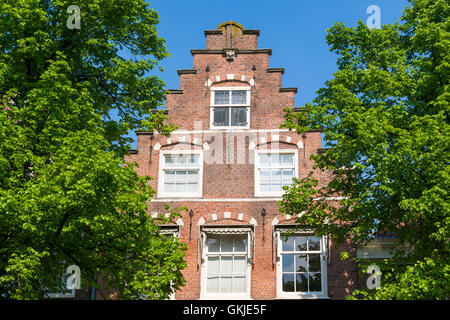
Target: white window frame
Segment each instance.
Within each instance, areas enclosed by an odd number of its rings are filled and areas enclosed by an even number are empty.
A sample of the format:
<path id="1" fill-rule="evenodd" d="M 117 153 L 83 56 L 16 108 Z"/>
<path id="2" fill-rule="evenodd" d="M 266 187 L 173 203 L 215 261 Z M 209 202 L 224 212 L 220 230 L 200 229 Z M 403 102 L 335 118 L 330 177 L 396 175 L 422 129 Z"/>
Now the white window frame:
<path id="1" fill-rule="evenodd" d="M 280 299 L 329 299 L 328 295 L 327 284 L 327 255 L 329 254 L 327 251 L 327 244 L 325 236 L 320 237 L 321 247 L 321 285 L 322 291 L 318 292 L 284 292 L 282 289 L 283 282 L 282 281 L 282 234 L 281 230 L 276 230 L 276 244 L 277 248 L 276 269 L 276 276 L 277 298 Z M 314 236 L 314 232 L 310 230 L 304 231 L 294 232 L 291 236 Z"/>
<path id="2" fill-rule="evenodd" d="M 202 198 L 203 174 L 203 150 L 165 150 L 160 152 L 159 162 L 158 183 L 158 198 L 181 198 L 185 197 L 194 198 Z M 196 193 L 168 193 L 164 192 L 164 172 L 165 156 L 171 154 L 178 154 L 182 155 L 199 154 L 199 174 L 198 189 Z"/>
<path id="3" fill-rule="evenodd" d="M 208 293 L 206 289 L 207 281 L 207 276 L 208 272 L 207 267 L 207 261 L 208 249 L 206 245 L 207 233 L 206 234 L 205 241 L 203 245 L 202 255 L 201 272 L 201 285 L 200 300 L 252 300 L 251 295 L 251 255 L 251 231 L 247 233 L 247 248 L 246 255 L 247 259 L 246 276 L 246 288 L 245 293 Z M 217 255 L 216 252 L 211 255 Z"/>
<path id="4" fill-rule="evenodd" d="M 254 193 L 255 197 L 279 197 L 281 198 L 284 193 L 284 189 L 280 192 L 264 192 L 260 191 L 260 177 L 259 170 L 260 172 L 259 161 L 259 154 L 294 154 L 294 178 L 298 178 L 298 149 L 268 149 L 266 150 L 255 150 L 254 155 L 255 156 L 254 161 L 254 178 L 255 176 L 254 182 L 255 184 L 254 189 Z"/>
<path id="5" fill-rule="evenodd" d="M 244 87 L 212 87 L 210 93 L 211 91 L 210 98 L 210 129 L 250 129 L 250 99 L 251 91 L 250 93 L 251 88 L 249 85 Z M 214 126 L 214 108 L 217 107 L 246 107 L 247 126 L 231 126 L 231 121 L 229 126 Z M 215 104 L 215 91 L 230 91 L 230 102 L 232 96 L 231 91 L 247 91 L 246 100 L 247 100 L 245 104 Z M 229 116 L 231 117 L 231 112 L 229 112 Z"/>

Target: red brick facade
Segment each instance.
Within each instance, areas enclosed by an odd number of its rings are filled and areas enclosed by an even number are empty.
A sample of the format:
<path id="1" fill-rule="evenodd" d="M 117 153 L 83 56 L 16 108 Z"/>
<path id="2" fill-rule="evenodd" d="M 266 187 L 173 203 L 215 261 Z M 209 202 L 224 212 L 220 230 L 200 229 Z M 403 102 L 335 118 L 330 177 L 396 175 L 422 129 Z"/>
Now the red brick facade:
<path id="1" fill-rule="evenodd" d="M 284 107 L 294 108 L 294 96 L 297 88 L 282 88 L 283 68 L 269 68 L 270 49 L 257 49 L 258 30 L 247 30 L 235 23 L 219 25 L 218 30 L 205 30 L 206 50 L 191 50 L 193 57 L 193 68 L 188 70 L 177 70 L 180 77 L 180 89 L 171 90 L 167 98 L 166 108 L 170 121 L 180 127 L 168 137 L 155 133 L 138 132 L 137 150 L 128 155 L 127 161 L 139 163 L 138 174 L 153 176 L 151 183 L 158 194 L 148 205 L 150 214 L 155 216 L 166 213 L 163 205 L 168 204 L 172 207 L 186 206 L 194 213 L 191 219 L 187 211 L 182 218 L 175 222 L 180 229 L 179 237 L 189 247 L 186 253 L 187 267 L 184 271 L 187 285 L 175 294 L 175 299 L 195 299 L 204 298 L 201 293 L 203 265 L 201 245 L 198 238 L 202 228 L 212 225 L 228 226 L 237 225 L 251 227 L 254 238 L 254 252 L 249 273 L 250 299 L 271 299 L 280 298 L 277 289 L 277 270 L 279 258 L 277 251 L 277 240 L 274 236 L 278 226 L 292 224 L 296 217 L 280 216 L 277 203 L 280 197 L 255 197 L 255 152 L 262 150 L 289 150 L 296 153 L 298 178 L 305 177 L 312 169 L 313 163 L 309 156 L 316 153 L 321 149 L 321 132 L 306 132 L 303 136 L 279 128 L 284 121 Z M 201 193 L 199 197 L 161 197 L 161 153 L 169 150 L 196 150 L 203 154 Z M 211 89 L 217 87 L 250 87 L 249 128 L 228 130 L 211 128 Z M 358 281 L 356 267 L 353 263 L 340 260 L 339 250 L 331 243 L 325 242 L 331 248 L 326 255 L 326 272 L 327 298 L 342 299 L 355 287 Z M 330 180 L 331 172 L 314 172 L 322 185 Z M 355 249 L 349 245 L 348 250 L 355 255 Z M 261 213 L 264 208 L 267 215 L 263 218 Z"/>

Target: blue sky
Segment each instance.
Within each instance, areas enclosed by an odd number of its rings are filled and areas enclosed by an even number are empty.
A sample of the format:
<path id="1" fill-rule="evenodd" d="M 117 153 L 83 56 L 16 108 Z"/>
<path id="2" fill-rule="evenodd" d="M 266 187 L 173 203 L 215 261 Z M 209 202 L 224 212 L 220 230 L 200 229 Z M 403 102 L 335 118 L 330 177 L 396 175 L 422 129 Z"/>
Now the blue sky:
<path id="1" fill-rule="evenodd" d="M 296 106 L 301 106 L 313 99 L 317 90 L 329 79 L 336 70 L 336 55 L 330 52 L 326 43 L 326 29 L 330 27 L 337 21 L 342 22 L 347 26 L 355 26 L 360 18 L 365 23 L 370 14 L 366 13 L 368 5 L 378 5 L 381 10 L 381 24 L 388 24 L 399 20 L 403 10 L 408 4 L 407 0 L 283 0 L 274 1 L 264 0 L 255 1 L 228 0 L 224 1 L 190 0 L 148 0 L 152 8 L 158 12 L 160 19 L 158 34 L 165 39 L 167 48 L 171 56 L 160 63 L 166 72 L 155 72 L 166 84 L 168 89 L 178 89 L 179 79 L 176 69 L 192 69 L 192 60 L 191 49 L 205 49 L 204 30 L 217 28 L 220 23 L 231 20 L 238 22 L 248 29 L 260 29 L 258 44 L 259 48 L 271 48 L 270 67 L 284 67 L 283 87 L 298 87 L 296 98 Z M 135 133 L 129 135 L 135 139 Z M 137 147 L 135 142 L 132 148 Z"/>

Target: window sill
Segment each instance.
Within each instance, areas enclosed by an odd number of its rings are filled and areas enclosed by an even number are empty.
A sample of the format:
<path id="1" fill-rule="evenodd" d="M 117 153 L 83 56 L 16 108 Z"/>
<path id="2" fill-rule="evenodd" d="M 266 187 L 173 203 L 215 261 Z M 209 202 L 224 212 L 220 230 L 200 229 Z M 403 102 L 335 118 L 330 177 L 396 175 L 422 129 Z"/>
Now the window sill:
<path id="1" fill-rule="evenodd" d="M 254 299 L 247 295 L 206 295 L 200 297 L 199 300 L 252 300 Z"/>
<path id="2" fill-rule="evenodd" d="M 201 199 L 202 197 L 203 196 L 196 194 L 197 195 L 188 194 L 184 194 L 170 195 L 162 194 L 164 195 L 159 195 L 155 198 L 159 200 L 166 199 L 178 199 L 176 198 L 183 199 L 187 198 L 192 199 Z"/>
<path id="3" fill-rule="evenodd" d="M 282 295 L 278 296 L 273 300 L 307 300 L 322 299 L 326 300 L 327 299 L 332 299 L 328 296 L 324 295 L 312 295 L 307 294 L 309 295 Z"/>
<path id="4" fill-rule="evenodd" d="M 279 198 L 281 200 L 284 194 L 285 193 L 255 193 L 254 196 L 256 198 Z"/>
<path id="5" fill-rule="evenodd" d="M 249 126 L 245 126 L 229 127 L 224 126 L 222 127 L 212 127 L 211 125 L 210 129 L 213 130 L 225 130 L 229 131 L 238 130 L 249 130 L 250 128 Z"/>

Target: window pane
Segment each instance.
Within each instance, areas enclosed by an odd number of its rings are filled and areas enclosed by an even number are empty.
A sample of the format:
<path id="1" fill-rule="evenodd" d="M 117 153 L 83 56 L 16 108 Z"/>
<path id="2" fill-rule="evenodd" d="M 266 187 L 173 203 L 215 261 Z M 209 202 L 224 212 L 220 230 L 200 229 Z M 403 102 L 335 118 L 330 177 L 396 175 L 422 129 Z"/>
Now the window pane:
<path id="1" fill-rule="evenodd" d="M 296 247 L 296 251 L 307 251 L 307 240 L 308 238 L 304 236 L 296 236 L 295 239 Z"/>
<path id="2" fill-rule="evenodd" d="M 175 188 L 175 192 L 178 193 L 186 193 L 186 184 L 184 183 L 177 183 Z"/>
<path id="3" fill-rule="evenodd" d="M 165 183 L 164 186 L 164 192 L 168 193 L 172 193 L 176 192 L 176 184 L 174 183 Z"/>
<path id="4" fill-rule="evenodd" d="M 233 272 L 234 274 L 245 273 L 246 271 L 246 261 L 245 256 L 235 256 L 234 259 L 234 268 Z"/>
<path id="5" fill-rule="evenodd" d="M 221 259 L 220 272 L 222 275 L 227 274 L 231 275 L 233 272 L 233 257 L 231 256 L 221 256 Z"/>
<path id="6" fill-rule="evenodd" d="M 282 250 L 285 251 L 294 251 L 294 237 L 288 237 L 286 241 L 284 236 L 282 236 Z"/>
<path id="7" fill-rule="evenodd" d="M 188 155 L 177 155 L 176 158 L 176 163 L 177 167 L 186 167 L 186 166 L 188 162 Z"/>
<path id="8" fill-rule="evenodd" d="M 270 191 L 273 192 L 281 192 L 282 190 L 282 186 L 281 181 L 275 181 L 271 183 Z"/>
<path id="9" fill-rule="evenodd" d="M 220 280 L 220 292 L 223 293 L 231 293 L 232 291 L 232 277 L 230 276 L 222 276 Z"/>
<path id="10" fill-rule="evenodd" d="M 286 292 L 294 292 L 294 274 L 284 274 L 282 275 L 283 285 L 282 283 L 283 288 L 282 290 Z"/>
<path id="11" fill-rule="evenodd" d="M 215 277 L 208 277 L 207 280 L 207 292 L 210 293 L 218 293 L 219 291 L 219 277 L 217 276 Z"/>
<path id="12" fill-rule="evenodd" d="M 165 170 L 164 172 L 165 174 L 164 181 L 167 182 L 175 182 L 175 171 L 173 170 Z"/>
<path id="13" fill-rule="evenodd" d="M 282 175 L 283 185 L 291 185 L 293 183 L 292 179 L 294 175 L 294 170 L 288 170 L 284 169 L 286 170 L 282 170 Z"/>
<path id="14" fill-rule="evenodd" d="M 282 176 L 282 171 L 280 170 L 272 170 L 271 173 L 271 180 L 274 182 L 279 182 L 279 184 L 281 184 Z"/>
<path id="15" fill-rule="evenodd" d="M 218 274 L 219 272 L 219 257 L 208 257 L 208 267 L 207 265 L 208 274 Z"/>
<path id="16" fill-rule="evenodd" d="M 260 173 L 260 180 L 263 181 L 270 181 L 270 171 L 266 170 L 261 170 Z"/>
<path id="17" fill-rule="evenodd" d="M 221 252 L 232 252 L 233 250 L 233 238 L 230 236 L 223 236 L 221 240 Z"/>
<path id="18" fill-rule="evenodd" d="M 296 275 L 296 291 L 299 292 L 307 292 L 308 290 L 308 281 L 307 274 L 301 273 L 297 274 Z"/>
<path id="19" fill-rule="evenodd" d="M 198 180 L 198 170 L 190 170 L 188 171 L 187 172 L 186 181 L 189 182 L 197 182 Z"/>
<path id="20" fill-rule="evenodd" d="M 214 125 L 217 126 L 229 126 L 229 108 L 214 108 Z"/>
<path id="21" fill-rule="evenodd" d="M 239 237 L 234 239 L 234 251 L 237 252 L 245 252 L 246 250 L 247 242 L 247 238 L 241 237 Z"/>
<path id="22" fill-rule="evenodd" d="M 197 167 L 199 163 L 199 155 L 197 154 L 191 154 L 193 155 L 189 155 L 188 160 L 188 166 L 191 167 Z"/>
<path id="23" fill-rule="evenodd" d="M 309 291 L 321 291 L 321 273 L 312 273 L 314 274 L 309 274 Z"/>
<path id="24" fill-rule="evenodd" d="M 272 154 L 271 156 L 270 154 L 271 163 L 271 167 L 279 167 L 281 166 L 280 155 L 278 154 Z"/>
<path id="25" fill-rule="evenodd" d="M 171 155 L 165 155 L 165 165 L 168 166 L 173 166 L 173 165 L 175 162 L 175 160 L 173 156 Z"/>
<path id="26" fill-rule="evenodd" d="M 307 266 L 307 255 L 296 255 L 296 272 L 306 272 L 308 271 Z"/>
<path id="27" fill-rule="evenodd" d="M 244 91 L 232 91 L 232 104 L 246 104 L 247 100 L 246 95 L 247 91 L 243 90 Z"/>
<path id="28" fill-rule="evenodd" d="M 293 160 L 294 156 L 293 154 L 284 154 L 282 155 L 281 156 L 281 162 L 284 168 L 285 167 L 294 166 Z"/>
<path id="29" fill-rule="evenodd" d="M 270 184 L 264 183 L 266 184 L 261 184 L 260 187 L 260 191 L 263 192 L 270 192 Z"/>
<path id="30" fill-rule="evenodd" d="M 236 293 L 244 293 L 245 291 L 245 276 L 236 276 L 238 277 L 234 277 L 233 282 L 233 292 Z"/>
<path id="31" fill-rule="evenodd" d="M 215 91 L 214 100 L 215 98 L 215 104 L 229 104 L 229 91 Z"/>
<path id="32" fill-rule="evenodd" d="M 289 254 L 289 255 L 284 254 L 283 256 L 282 254 L 282 271 L 285 272 L 294 272 L 294 255 Z"/>
<path id="33" fill-rule="evenodd" d="M 246 126 L 247 124 L 247 112 L 246 108 L 231 108 L 231 126 Z"/>
<path id="34" fill-rule="evenodd" d="M 259 154 L 259 166 L 262 167 L 269 167 L 270 165 L 270 159 L 269 155 L 265 154 L 261 154 L 260 156 Z"/>
<path id="35" fill-rule="evenodd" d="M 185 182 L 186 180 L 187 171 L 181 170 L 179 170 L 175 172 L 176 176 L 176 181 L 179 182 Z"/>
<path id="36" fill-rule="evenodd" d="M 309 251 L 319 251 L 320 249 L 320 237 L 309 237 L 308 248 Z"/>
<path id="37" fill-rule="evenodd" d="M 309 272 L 319 272 L 321 271 L 320 254 L 309 254 Z"/>
<path id="38" fill-rule="evenodd" d="M 186 192 L 189 193 L 196 193 L 198 190 L 198 183 L 188 183 L 186 186 Z"/>
<path id="39" fill-rule="evenodd" d="M 219 252 L 219 239 L 215 238 L 212 236 L 210 238 L 209 236 L 206 243 L 207 249 L 208 247 L 208 252 Z"/>

